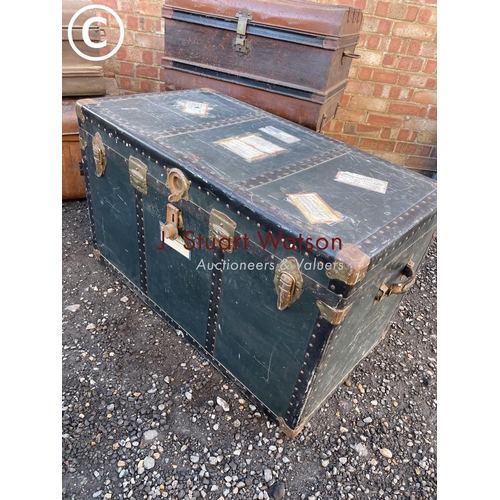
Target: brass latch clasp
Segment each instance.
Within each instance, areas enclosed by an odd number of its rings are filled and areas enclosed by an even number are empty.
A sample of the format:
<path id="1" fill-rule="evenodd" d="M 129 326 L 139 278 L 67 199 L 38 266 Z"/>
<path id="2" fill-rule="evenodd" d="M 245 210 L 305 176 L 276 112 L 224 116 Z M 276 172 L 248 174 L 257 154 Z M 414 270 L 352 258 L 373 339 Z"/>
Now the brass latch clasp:
<path id="1" fill-rule="evenodd" d="M 178 238 L 180 229 L 182 229 L 183 225 L 183 221 L 182 214 L 179 208 L 169 203 L 166 210 L 166 220 L 165 224 L 161 225 L 161 230 L 164 236 L 165 237 L 172 240 L 176 240 Z"/>
<path id="2" fill-rule="evenodd" d="M 278 298 L 277 301 L 277 306 L 278 310 L 283 311 L 300 298 L 303 290 L 303 280 L 299 265 L 297 261 L 294 257 L 289 257 L 282 260 L 276 268 L 274 280 L 275 287 Z"/>
<path id="3" fill-rule="evenodd" d="M 243 9 L 238 11 L 236 15 L 238 19 L 237 30 L 236 32 L 237 34 L 233 44 L 234 50 L 237 52 L 245 54 L 250 50 L 249 46 L 247 44 L 246 34 L 248 21 L 252 20 L 252 15 L 247 9 Z"/>

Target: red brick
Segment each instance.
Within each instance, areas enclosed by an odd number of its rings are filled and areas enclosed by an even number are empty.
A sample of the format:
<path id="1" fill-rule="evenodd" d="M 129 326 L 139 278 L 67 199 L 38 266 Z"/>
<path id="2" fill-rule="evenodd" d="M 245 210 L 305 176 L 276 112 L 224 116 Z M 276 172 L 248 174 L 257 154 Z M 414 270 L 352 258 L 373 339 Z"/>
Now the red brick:
<path id="1" fill-rule="evenodd" d="M 373 126 L 364 124 L 357 124 L 356 127 L 356 133 L 360 135 L 366 135 L 379 136 L 381 132 L 382 128 L 377 126 Z"/>
<path id="2" fill-rule="evenodd" d="M 358 138 L 354 136 L 349 136 L 343 135 L 341 141 L 352 146 L 356 146 L 358 142 Z"/>
<path id="3" fill-rule="evenodd" d="M 367 82 L 356 80 L 348 80 L 348 82 L 345 91 L 346 93 L 351 94 L 367 96 L 373 95 L 374 85 L 375 84 Z"/>
<path id="4" fill-rule="evenodd" d="M 142 57 L 142 52 L 144 51 L 136 47 L 121 47 L 118 52 L 119 59 L 130 62 L 143 62 Z M 123 56 L 119 55 L 125 48 L 126 50 Z"/>
<path id="5" fill-rule="evenodd" d="M 422 46 L 422 42 L 418 41 L 409 41 L 408 47 L 406 52 L 407 54 L 412 56 L 416 56 L 420 55 L 421 50 Z"/>
<path id="6" fill-rule="evenodd" d="M 402 114 L 407 115 L 424 117 L 427 111 L 426 106 L 421 106 L 414 104 L 408 104 L 392 103 L 389 108 L 389 114 Z"/>
<path id="7" fill-rule="evenodd" d="M 415 102 L 423 104 L 436 104 L 437 100 L 437 93 L 434 91 L 429 91 L 424 90 L 420 91 L 416 91 L 411 99 Z"/>
<path id="8" fill-rule="evenodd" d="M 132 76 L 134 75 L 134 69 L 135 65 L 131 63 L 125 62 L 120 62 L 120 73 L 121 75 Z"/>
<path id="9" fill-rule="evenodd" d="M 349 109 L 344 108 L 340 108 L 337 113 L 336 118 L 338 120 L 358 122 L 363 122 L 366 114 L 365 111 Z"/>
<path id="10" fill-rule="evenodd" d="M 135 2 L 135 12 L 139 14 L 155 17 L 161 17 L 162 2 L 156 2 L 141 0 Z"/>
<path id="11" fill-rule="evenodd" d="M 432 59 L 437 59 L 437 46 L 436 42 L 424 42 L 420 50 L 420 55 L 427 58 Z"/>
<path id="12" fill-rule="evenodd" d="M 140 90 L 143 92 L 152 92 L 154 91 L 154 87 L 152 81 L 148 80 L 141 79 L 140 81 L 139 79 L 140 85 Z"/>
<path id="13" fill-rule="evenodd" d="M 385 83 L 396 83 L 398 79 L 399 73 L 392 71 L 388 71 L 384 70 L 374 69 L 373 72 L 372 76 L 372 80 L 375 81 Z"/>
<path id="14" fill-rule="evenodd" d="M 381 133 L 381 137 L 385 139 L 389 139 L 391 138 L 391 134 L 393 129 L 389 128 L 383 128 L 382 132 Z"/>
<path id="15" fill-rule="evenodd" d="M 437 80 L 432 78 L 428 78 L 428 79 L 426 83 L 425 88 L 431 89 L 435 89 L 437 86 Z"/>
<path id="16" fill-rule="evenodd" d="M 112 10 L 117 11 L 118 9 L 118 7 L 117 0 L 101 0 L 97 3 L 100 5 L 103 5 L 111 8 Z M 96 12 L 96 14 L 101 15 L 102 10 L 101 12 L 97 7 Z"/>
<path id="17" fill-rule="evenodd" d="M 393 19 L 404 20 L 406 19 L 407 15 L 407 6 L 403 4 L 399 3 L 400 4 L 392 3 L 391 3 L 389 7 L 387 15 L 383 17 L 388 17 Z"/>
<path id="18" fill-rule="evenodd" d="M 397 139 L 400 141 L 407 141 L 409 138 L 412 131 L 401 129 L 398 134 Z"/>
<path id="19" fill-rule="evenodd" d="M 401 53 L 401 49 L 403 42 L 403 40 L 399 38 L 392 38 L 390 41 L 387 51 L 390 52 Z"/>
<path id="20" fill-rule="evenodd" d="M 379 21 L 378 32 L 384 34 L 388 35 L 391 31 L 393 22 L 385 19 L 383 19 Z"/>
<path id="21" fill-rule="evenodd" d="M 392 99 L 398 99 L 400 96 L 401 92 L 401 88 L 399 87 L 391 87 L 389 93 L 389 98 Z"/>
<path id="22" fill-rule="evenodd" d="M 115 47 L 118 42 L 120 37 L 120 31 L 117 29 L 109 28 L 105 28 L 106 34 L 105 38 L 107 42 L 115 45 Z M 128 46 L 134 46 L 134 41 L 133 32 L 125 30 L 124 32 L 123 45 Z"/>
<path id="23" fill-rule="evenodd" d="M 121 89 L 127 90 L 131 90 L 132 88 L 132 81 L 130 78 L 119 76 L 117 75 L 116 80 L 117 78 L 118 87 Z"/>
<path id="24" fill-rule="evenodd" d="M 404 166 L 404 162 L 406 161 L 407 157 L 407 156 L 399 153 L 389 152 L 384 152 L 378 151 L 374 153 L 374 154 L 379 157 L 391 162 L 397 165 Z"/>
<path id="25" fill-rule="evenodd" d="M 414 6 L 409 6 L 408 9 L 406 17 L 406 20 L 412 22 L 416 20 L 419 10 L 419 8 Z"/>
<path id="26" fill-rule="evenodd" d="M 124 0 L 118 0 L 118 11 L 126 13 L 133 13 L 134 11 L 134 6 L 132 1 Z"/>
<path id="27" fill-rule="evenodd" d="M 153 64 L 154 53 L 150 50 L 143 50 L 141 56 L 141 62 L 142 62 L 149 65 Z"/>
<path id="28" fill-rule="evenodd" d="M 430 74 L 435 74 L 437 71 L 437 61 L 435 60 L 428 60 L 424 68 L 424 72 Z"/>
<path id="29" fill-rule="evenodd" d="M 431 106 L 429 109 L 428 114 L 427 116 L 432 119 L 437 119 L 437 107 L 435 106 Z"/>
<path id="30" fill-rule="evenodd" d="M 415 24 L 401 22 L 399 23 L 395 23 L 393 29 L 393 35 L 398 37 L 407 38 L 418 40 L 430 40 L 434 37 L 435 33 L 435 28 L 433 27 Z"/>
<path id="31" fill-rule="evenodd" d="M 421 24 L 428 24 L 434 26 L 436 26 L 436 9 L 425 8 L 421 8 L 418 18 L 418 19 Z"/>
<path id="32" fill-rule="evenodd" d="M 434 146 L 437 144 L 437 134 L 433 133 L 425 132 L 419 132 L 417 138 L 417 142 L 423 144 L 428 144 Z"/>
<path id="33" fill-rule="evenodd" d="M 397 147 L 396 147 L 395 151 L 398 152 L 409 155 L 424 156 L 428 156 L 431 152 L 432 148 L 429 146 L 424 146 L 412 143 L 406 143 L 398 143 Z"/>
<path id="34" fill-rule="evenodd" d="M 364 12 L 366 11 L 367 4 L 367 0 L 353 0 L 352 5 L 354 7 L 360 9 Z"/>
<path id="35" fill-rule="evenodd" d="M 139 22 L 137 16 L 134 16 L 130 15 L 125 17 L 125 26 L 127 30 L 132 30 L 136 31 L 139 30 Z"/>
<path id="36" fill-rule="evenodd" d="M 140 47 L 157 50 L 164 50 L 164 41 L 162 36 L 145 33 L 135 33 L 135 42 L 137 47 Z"/>
<path id="37" fill-rule="evenodd" d="M 154 64 L 157 66 L 161 67 L 162 65 L 163 52 L 155 51 L 154 54 Z"/>
<path id="38" fill-rule="evenodd" d="M 395 56 L 387 54 L 384 57 L 382 62 L 383 66 L 389 67 L 393 67 L 396 61 L 396 60 Z"/>
<path id="39" fill-rule="evenodd" d="M 375 139 L 361 138 L 359 145 L 360 148 L 366 150 L 374 150 L 390 152 L 394 151 L 396 143 L 393 141 L 388 141 L 379 139 Z"/>
<path id="40" fill-rule="evenodd" d="M 340 104 L 341 106 L 346 107 L 348 106 L 350 100 L 350 96 L 345 94 L 344 94 L 341 99 Z"/>
<path id="41" fill-rule="evenodd" d="M 375 150 L 379 151 L 392 152 L 394 151 L 396 145 L 396 141 L 378 140 L 376 145 Z"/>
<path id="42" fill-rule="evenodd" d="M 327 136 L 339 141 L 343 140 L 342 139 L 342 135 L 338 133 L 334 133 L 329 131 L 329 124 L 327 124 L 325 129 L 322 130 L 322 133 Z"/>
<path id="43" fill-rule="evenodd" d="M 436 84 L 436 80 L 427 76 L 423 74 L 407 74 L 401 73 L 398 80 L 398 85 L 403 87 L 426 88 L 431 89 L 435 88 Z"/>
<path id="44" fill-rule="evenodd" d="M 373 71 L 371 68 L 361 67 L 359 70 L 359 79 L 362 80 L 371 80 L 371 76 Z"/>
<path id="45" fill-rule="evenodd" d="M 377 111 L 381 112 L 385 111 L 388 102 L 384 99 L 379 99 L 372 97 L 365 97 L 353 96 L 350 103 L 350 107 L 354 109 L 360 109 L 370 111 Z"/>
<path id="46" fill-rule="evenodd" d="M 437 124 L 436 120 L 432 120 L 427 118 L 412 117 L 405 121 L 405 128 L 419 132 L 425 131 L 426 132 L 436 133 L 437 129 Z"/>
<path id="47" fill-rule="evenodd" d="M 325 127 L 323 130 L 323 133 L 334 132 L 341 132 L 343 128 L 343 122 L 336 120 L 331 120 Z"/>
<path id="48" fill-rule="evenodd" d="M 369 35 L 367 38 L 365 47 L 368 49 L 374 50 L 378 48 L 380 44 L 382 37 L 375 35 Z"/>
<path id="49" fill-rule="evenodd" d="M 392 127 L 400 127 L 404 124 L 404 119 L 402 118 L 385 115 L 379 115 L 370 113 L 368 116 L 367 123 L 374 125 L 380 125 Z"/>
<path id="50" fill-rule="evenodd" d="M 154 79 L 158 79 L 159 77 L 159 68 L 151 66 L 143 66 L 141 65 L 136 68 L 136 76 L 138 77 L 142 77 Z"/>
<path id="51" fill-rule="evenodd" d="M 423 59 L 419 58 L 411 57 L 402 57 L 399 62 L 398 66 L 398 70 L 399 69 L 407 71 L 419 72 L 422 68 L 423 64 Z"/>
<path id="52" fill-rule="evenodd" d="M 382 17 L 387 17 L 388 15 L 390 4 L 386 2 L 379 1 L 376 6 L 375 15 Z"/>
<path id="53" fill-rule="evenodd" d="M 375 149 L 375 144 L 376 144 L 374 139 L 362 138 L 361 137 L 359 145 L 361 149 L 367 150 L 371 150 Z"/>
<path id="54" fill-rule="evenodd" d="M 399 99 L 402 89 L 399 87 L 387 85 L 377 84 L 375 87 L 373 95 L 376 97 L 381 97 L 385 99 Z"/>

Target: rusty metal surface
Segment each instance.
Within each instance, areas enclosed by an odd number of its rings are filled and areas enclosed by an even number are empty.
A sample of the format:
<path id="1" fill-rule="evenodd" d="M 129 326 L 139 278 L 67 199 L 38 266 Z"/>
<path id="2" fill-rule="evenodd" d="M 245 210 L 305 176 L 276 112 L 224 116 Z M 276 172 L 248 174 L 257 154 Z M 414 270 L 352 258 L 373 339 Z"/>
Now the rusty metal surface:
<path id="1" fill-rule="evenodd" d="M 253 22 L 267 26 L 295 31 L 335 37 L 358 33 L 362 22 L 362 10 L 346 6 L 320 4 L 309 2 L 293 0 L 281 0 L 270 2 L 262 0 L 248 0 L 244 2 L 237 0 L 169 0 L 165 3 L 164 16 L 170 16 L 173 10 L 178 10 L 233 19 L 237 13 L 243 6 L 252 13 Z"/>

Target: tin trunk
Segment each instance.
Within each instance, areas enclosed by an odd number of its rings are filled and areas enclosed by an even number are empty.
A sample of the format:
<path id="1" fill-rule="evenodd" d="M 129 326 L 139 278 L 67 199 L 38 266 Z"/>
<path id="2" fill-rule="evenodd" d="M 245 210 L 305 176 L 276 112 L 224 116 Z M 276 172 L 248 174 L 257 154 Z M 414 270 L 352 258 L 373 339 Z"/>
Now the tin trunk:
<path id="1" fill-rule="evenodd" d="M 277 2 L 228 0 L 168 0 L 162 9 L 165 21 L 165 53 L 162 61 L 167 89 L 172 90 L 206 87 L 211 88 L 318 131 L 334 117 L 345 89 L 352 59 L 360 57 L 354 53 L 362 21 L 361 10 L 344 6 L 319 4 L 300 0 L 281 0 Z"/>
<path id="2" fill-rule="evenodd" d="M 436 185 L 430 179 L 216 92 L 204 89 L 82 100 L 77 104 L 90 219 L 96 257 L 119 273 L 124 281 L 165 320 L 184 332 L 195 347 L 273 417 L 287 435 L 296 436 L 311 415 L 383 336 L 404 292 L 414 283 L 416 269 L 426 252 L 436 225 Z"/>

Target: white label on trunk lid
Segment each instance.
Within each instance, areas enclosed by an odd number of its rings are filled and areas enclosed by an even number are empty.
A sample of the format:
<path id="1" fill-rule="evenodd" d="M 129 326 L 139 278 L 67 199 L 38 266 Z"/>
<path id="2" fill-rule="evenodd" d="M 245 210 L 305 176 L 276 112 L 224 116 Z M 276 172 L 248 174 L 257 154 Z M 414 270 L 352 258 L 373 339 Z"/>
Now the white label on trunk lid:
<path id="1" fill-rule="evenodd" d="M 189 114 L 201 116 L 206 116 L 208 112 L 209 105 L 205 103 L 196 102 L 192 101 L 183 101 L 182 112 Z"/>
<path id="2" fill-rule="evenodd" d="M 288 144 L 290 144 L 301 141 L 300 139 L 272 126 L 268 126 L 258 129 Z"/>
<path id="3" fill-rule="evenodd" d="M 251 134 L 246 136 L 233 137 L 219 141 L 217 143 L 248 161 L 266 158 L 267 156 L 286 151 L 285 149 L 255 134 Z"/>
<path id="4" fill-rule="evenodd" d="M 365 176 L 355 173 L 344 171 L 339 171 L 336 175 L 335 180 L 349 185 L 358 187 L 380 193 L 381 194 L 385 194 L 389 182 Z"/>
<path id="5" fill-rule="evenodd" d="M 329 224 L 341 221 L 342 219 L 342 215 L 335 211 L 316 193 L 300 193 L 296 194 L 289 194 L 287 199 L 295 205 L 311 224 Z"/>

